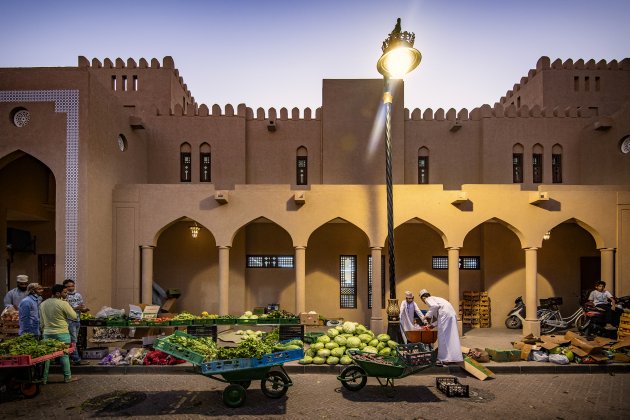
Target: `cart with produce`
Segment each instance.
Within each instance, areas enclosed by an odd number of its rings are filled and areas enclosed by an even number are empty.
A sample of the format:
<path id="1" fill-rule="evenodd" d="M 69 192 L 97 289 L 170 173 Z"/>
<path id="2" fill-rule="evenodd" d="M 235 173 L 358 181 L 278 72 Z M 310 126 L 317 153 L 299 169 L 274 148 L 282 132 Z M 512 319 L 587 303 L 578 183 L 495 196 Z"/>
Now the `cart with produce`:
<path id="1" fill-rule="evenodd" d="M 235 348 L 218 348 L 212 339 L 205 337 L 194 337 L 177 330 L 173 335 L 156 340 L 155 348 L 189 362 L 195 365 L 197 372 L 212 379 L 229 384 L 222 393 L 223 402 L 230 407 L 238 407 L 244 404 L 247 395 L 246 391 L 253 380 L 260 380 L 260 386 L 264 395 L 270 398 L 280 398 L 285 395 L 288 389 L 293 383 L 282 365 L 286 362 L 295 361 L 304 357 L 303 345 L 302 341 L 297 339 L 277 342 L 278 333 L 271 333 L 262 339 L 251 337 L 245 339 Z"/>
<path id="2" fill-rule="evenodd" d="M 61 356 L 65 353 L 73 352 L 73 347 L 59 341 L 47 339 L 39 341 L 30 334 L 20 336 L 0 343 L 0 387 L 2 393 L 17 392 L 25 398 L 33 398 L 39 394 L 41 385 L 43 381 L 44 362 Z"/>
<path id="3" fill-rule="evenodd" d="M 401 344 L 397 346 L 393 356 L 386 356 L 354 350 L 348 352 L 353 364 L 345 367 L 337 378 L 345 388 L 351 391 L 358 391 L 366 385 L 368 377 L 375 377 L 381 386 L 394 388 L 394 380 L 403 378 L 428 368 L 435 364 L 437 353 L 431 344 L 435 342 L 436 332 L 430 331 L 405 331 L 409 344 Z"/>

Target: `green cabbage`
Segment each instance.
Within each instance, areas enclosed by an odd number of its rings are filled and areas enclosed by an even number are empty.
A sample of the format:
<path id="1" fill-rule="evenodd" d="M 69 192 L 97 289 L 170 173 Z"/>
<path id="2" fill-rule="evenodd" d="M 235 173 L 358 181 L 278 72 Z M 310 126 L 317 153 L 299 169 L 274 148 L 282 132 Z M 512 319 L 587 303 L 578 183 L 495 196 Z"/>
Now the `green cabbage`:
<path id="1" fill-rule="evenodd" d="M 360 349 L 356 348 L 348 348 L 346 351 L 346 355 L 349 355 L 351 350 L 354 351 L 360 351 Z"/>
<path id="2" fill-rule="evenodd" d="M 352 363 L 352 359 L 349 356 L 345 355 L 340 358 L 339 363 L 343 365 L 348 365 Z"/>
<path id="3" fill-rule="evenodd" d="M 343 331 L 343 327 L 340 325 L 338 325 L 333 328 L 337 329 L 341 334 Z"/>
<path id="4" fill-rule="evenodd" d="M 392 351 L 389 347 L 385 347 L 379 351 L 378 354 L 380 355 L 387 356 L 391 355 L 391 351 Z"/>
<path id="5" fill-rule="evenodd" d="M 361 342 L 365 343 L 369 343 L 372 339 L 372 337 L 368 334 L 361 334 L 358 336 Z"/>
<path id="6" fill-rule="evenodd" d="M 382 342 L 387 342 L 392 338 L 387 334 L 379 334 L 377 337 L 378 340 Z"/>
<path id="7" fill-rule="evenodd" d="M 389 350 L 389 347 L 387 347 L 386 343 L 382 342 L 379 342 L 376 347 L 379 352 L 381 352 L 379 351 L 385 348 L 388 348 Z"/>
<path id="8" fill-rule="evenodd" d="M 314 357 L 316 354 L 316 350 L 312 348 L 310 348 L 305 352 L 305 356 Z"/>
<path id="9" fill-rule="evenodd" d="M 331 365 L 335 365 L 339 363 L 339 358 L 334 356 L 329 356 L 326 361 L 327 364 Z"/>
<path id="10" fill-rule="evenodd" d="M 396 349 L 398 345 L 398 343 L 394 341 L 390 340 L 387 343 L 388 347 L 392 349 Z"/>
<path id="11" fill-rule="evenodd" d="M 331 356 L 340 357 L 341 357 L 344 355 L 345 351 L 345 347 L 339 347 L 331 350 Z"/>
<path id="12" fill-rule="evenodd" d="M 330 350 L 326 349 L 322 349 L 317 351 L 317 356 L 319 357 L 326 358 L 330 356 Z"/>
<path id="13" fill-rule="evenodd" d="M 377 354 L 378 352 L 376 348 L 371 346 L 367 346 L 362 349 L 362 352 L 367 353 Z"/>
<path id="14" fill-rule="evenodd" d="M 325 363 L 326 359 L 322 358 L 323 357 L 315 356 L 317 357 L 313 357 L 312 362 L 313 364 L 320 365 Z"/>
<path id="15" fill-rule="evenodd" d="M 336 328 L 332 328 L 328 330 L 326 334 L 331 338 L 334 338 L 340 333 Z"/>
<path id="16" fill-rule="evenodd" d="M 313 363 L 313 358 L 309 356 L 305 356 L 304 358 L 299 360 L 298 363 L 304 365 Z"/>
<path id="17" fill-rule="evenodd" d="M 317 342 L 324 343 L 324 344 L 330 342 L 331 340 L 331 338 L 330 337 L 326 335 L 322 335 L 317 338 Z"/>
<path id="18" fill-rule="evenodd" d="M 368 345 L 365 343 L 361 342 L 358 347 L 359 347 L 360 350 L 362 350 Z"/>
<path id="19" fill-rule="evenodd" d="M 330 342 L 325 344 L 325 348 L 331 350 L 335 348 L 339 347 L 339 344 L 333 341 Z"/>
<path id="20" fill-rule="evenodd" d="M 346 346 L 347 342 L 347 340 L 345 337 L 341 336 L 337 336 L 334 338 L 334 342 L 338 344 L 340 346 Z"/>
<path id="21" fill-rule="evenodd" d="M 342 328 L 345 333 L 354 333 L 356 328 L 355 324 L 354 322 L 346 321 L 342 326 Z"/>
<path id="22" fill-rule="evenodd" d="M 358 335 L 367 333 L 367 329 L 364 325 L 360 324 L 359 324 L 356 326 L 355 333 L 358 334 Z"/>
<path id="23" fill-rule="evenodd" d="M 326 345 L 322 342 L 318 342 L 311 345 L 310 348 L 315 350 L 316 351 L 324 348 L 325 346 Z"/>
<path id="24" fill-rule="evenodd" d="M 375 347 L 379 344 L 379 340 L 375 339 L 371 340 L 368 344 L 369 344 L 369 346 Z"/>
<path id="25" fill-rule="evenodd" d="M 347 347 L 354 348 L 358 348 L 361 343 L 361 341 L 359 337 L 348 337 L 346 341 L 346 343 Z"/>

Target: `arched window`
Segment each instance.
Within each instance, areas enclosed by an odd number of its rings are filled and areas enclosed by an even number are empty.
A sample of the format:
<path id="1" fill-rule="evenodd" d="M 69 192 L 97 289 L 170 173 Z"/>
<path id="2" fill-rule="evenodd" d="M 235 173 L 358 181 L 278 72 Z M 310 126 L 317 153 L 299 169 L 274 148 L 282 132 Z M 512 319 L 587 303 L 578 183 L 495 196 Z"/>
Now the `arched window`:
<path id="1" fill-rule="evenodd" d="M 180 147 L 180 182 L 191 182 L 191 168 L 192 170 L 191 161 L 191 146 L 188 142 L 183 142 Z"/>
<path id="2" fill-rule="evenodd" d="M 429 184 L 429 150 L 425 147 L 421 147 L 418 151 L 418 184 Z"/>
<path id="3" fill-rule="evenodd" d="M 533 146 L 532 151 L 532 169 L 533 183 L 543 183 L 543 150 L 544 150 L 542 145 L 537 143 Z"/>
<path id="4" fill-rule="evenodd" d="M 555 144 L 552 149 L 552 183 L 562 183 L 562 146 L 558 144 Z"/>
<path id="5" fill-rule="evenodd" d="M 211 182 L 211 149 L 208 143 L 205 142 L 200 145 L 199 155 L 200 153 L 200 182 Z"/>
<path id="6" fill-rule="evenodd" d="M 523 157 L 524 149 L 521 144 L 518 143 L 513 146 L 513 154 L 512 158 L 513 158 L 512 164 L 513 170 L 513 183 L 523 183 Z"/>
<path id="7" fill-rule="evenodd" d="M 296 185 L 308 185 L 308 159 L 307 150 L 304 146 L 300 146 L 297 150 L 296 157 Z"/>

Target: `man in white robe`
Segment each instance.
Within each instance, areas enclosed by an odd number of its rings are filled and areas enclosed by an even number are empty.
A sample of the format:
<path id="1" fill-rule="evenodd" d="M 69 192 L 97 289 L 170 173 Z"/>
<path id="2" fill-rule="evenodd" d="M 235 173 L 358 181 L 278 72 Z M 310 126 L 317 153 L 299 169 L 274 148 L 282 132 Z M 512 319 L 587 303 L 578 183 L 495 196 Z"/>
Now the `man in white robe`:
<path id="1" fill-rule="evenodd" d="M 405 331 L 416 330 L 418 329 L 418 325 L 414 321 L 416 313 L 424 323 L 424 317 L 422 313 L 417 305 L 414 301 L 413 294 L 409 291 L 405 291 L 405 301 L 402 302 L 400 306 L 400 327 L 403 340 L 406 345 L 407 339 Z"/>
<path id="2" fill-rule="evenodd" d="M 431 296 L 426 289 L 422 289 L 419 294 L 423 302 L 428 306 L 428 310 L 425 315 L 426 320 L 432 319 L 432 325 L 437 325 L 438 335 L 438 353 L 437 358 L 439 362 L 448 363 L 463 362 L 457 322 L 457 315 L 453 307 L 447 300 L 440 297 Z"/>

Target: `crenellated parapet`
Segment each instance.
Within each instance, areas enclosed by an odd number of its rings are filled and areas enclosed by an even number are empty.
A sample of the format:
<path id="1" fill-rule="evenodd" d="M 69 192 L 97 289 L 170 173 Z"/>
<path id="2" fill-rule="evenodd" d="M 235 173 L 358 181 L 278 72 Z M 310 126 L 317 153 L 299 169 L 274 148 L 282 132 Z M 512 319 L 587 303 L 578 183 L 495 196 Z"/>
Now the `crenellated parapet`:
<path id="1" fill-rule="evenodd" d="M 520 90 L 538 74 L 543 71 L 578 70 L 601 71 L 626 71 L 630 70 L 630 58 L 625 58 L 620 61 L 615 60 L 607 61 L 603 59 L 597 62 L 593 59 L 586 61 L 580 59 L 574 62 L 571 58 L 564 61 L 558 58 L 552 62 L 549 57 L 543 56 L 538 61 L 535 69 L 529 70 L 528 75 L 520 79 L 519 83 L 515 84 L 511 90 L 508 90 L 504 96 L 500 98 L 499 103 L 504 104 L 509 103 Z"/>
<path id="2" fill-rule="evenodd" d="M 279 114 L 274 107 L 267 110 L 263 108 L 257 108 L 255 115 L 252 108 L 248 107 L 244 104 L 239 104 L 235 112 L 234 106 L 227 103 L 223 109 L 217 103 L 209 107 L 205 104 L 197 105 L 196 103 L 191 106 L 189 106 L 186 113 L 181 105 L 178 104 L 173 108 L 166 112 L 157 110 L 157 115 L 188 116 L 195 116 L 206 117 L 210 116 L 243 117 L 249 120 L 258 120 L 263 121 L 267 120 L 308 121 L 321 119 L 321 108 L 316 108 L 314 119 L 311 108 L 305 108 L 303 112 L 303 117 L 300 119 L 300 109 L 296 107 L 292 108 L 290 115 L 287 108 L 281 108 Z"/>
<path id="3" fill-rule="evenodd" d="M 473 121 L 478 121 L 485 118 L 586 118 L 595 116 L 594 110 L 588 108 L 572 106 L 566 107 L 541 107 L 537 105 L 530 108 L 526 104 L 518 108 L 512 104 L 506 106 L 501 103 L 495 103 L 493 106 L 486 104 L 469 111 L 465 108 L 458 111 L 453 108 L 446 111 L 441 108 L 434 110 L 430 108 L 422 110 L 416 108 L 410 113 L 408 109 L 404 110 L 405 120 L 416 121 L 448 121 L 452 122 Z"/>

